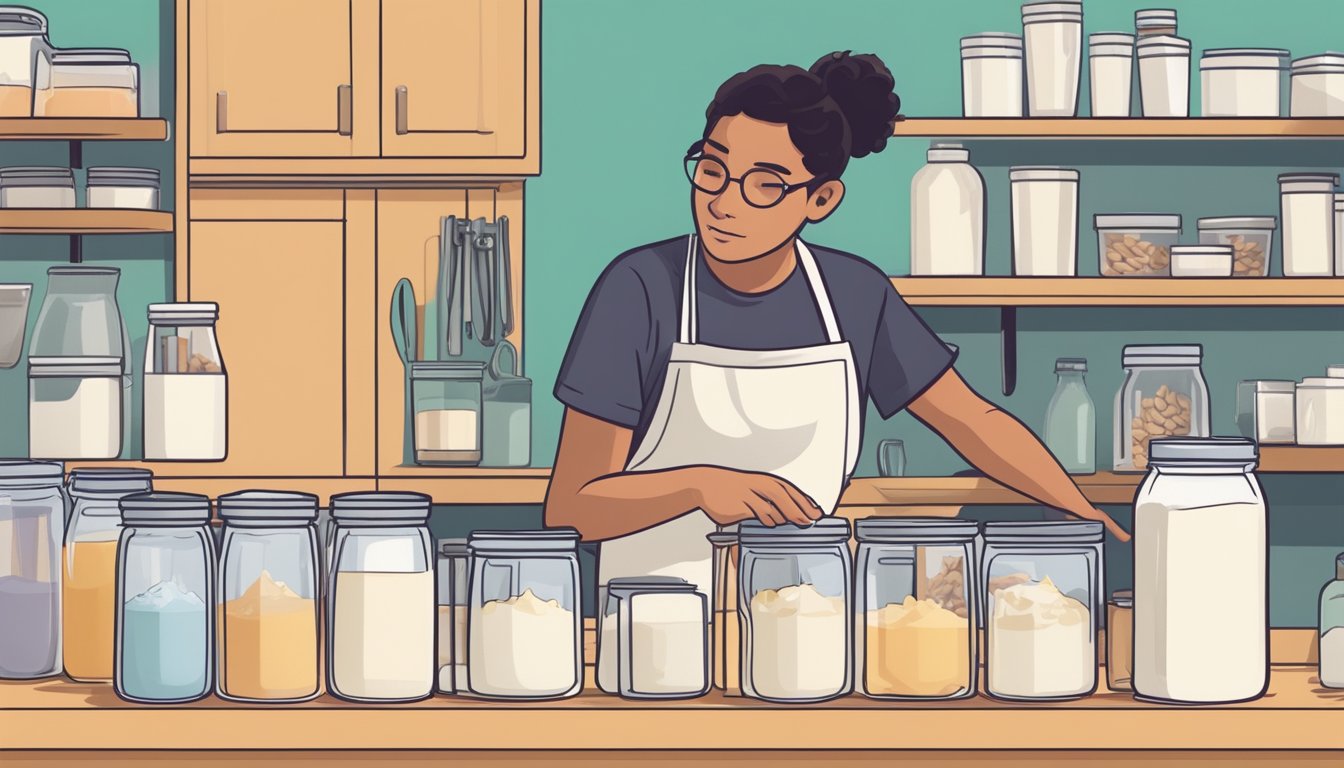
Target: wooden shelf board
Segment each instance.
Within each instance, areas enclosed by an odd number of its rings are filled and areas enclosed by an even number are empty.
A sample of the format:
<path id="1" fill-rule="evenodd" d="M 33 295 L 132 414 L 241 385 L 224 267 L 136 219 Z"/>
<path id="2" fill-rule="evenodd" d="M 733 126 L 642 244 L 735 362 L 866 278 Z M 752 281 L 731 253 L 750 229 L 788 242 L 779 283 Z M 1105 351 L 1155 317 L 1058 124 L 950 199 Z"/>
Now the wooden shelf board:
<path id="1" fill-rule="evenodd" d="M 893 277 L 892 283 L 907 302 L 916 306 L 1071 306 L 1084 307 L 1107 306 L 1344 306 L 1344 278 L 1219 278 L 1213 279 L 1065 277 Z"/>
<path id="2" fill-rule="evenodd" d="M 925 117 L 904 119 L 896 123 L 893 133 L 895 137 L 1036 138 L 1189 139 L 1221 138 L 1226 139 L 1313 139 L 1344 138 L 1344 119 L 1328 118 L 1094 118 L 1090 117 L 1062 118 L 992 118 Z"/>
<path id="3" fill-rule="evenodd" d="M 84 208 L 50 209 L 40 208 L 16 209 L 0 209 L 0 234 L 125 234 L 170 233 L 174 232 L 174 217 L 172 212 L 129 209 L 92 209 Z"/>
<path id="4" fill-rule="evenodd" d="M 106 141 L 119 140 L 164 141 L 169 137 L 168 121 L 163 118 L 44 118 L 0 118 L 0 140 L 93 140 Z"/>
<path id="5" fill-rule="evenodd" d="M 1261 446 L 1259 471 L 1270 473 L 1344 473 L 1344 447 L 1288 446 Z"/>

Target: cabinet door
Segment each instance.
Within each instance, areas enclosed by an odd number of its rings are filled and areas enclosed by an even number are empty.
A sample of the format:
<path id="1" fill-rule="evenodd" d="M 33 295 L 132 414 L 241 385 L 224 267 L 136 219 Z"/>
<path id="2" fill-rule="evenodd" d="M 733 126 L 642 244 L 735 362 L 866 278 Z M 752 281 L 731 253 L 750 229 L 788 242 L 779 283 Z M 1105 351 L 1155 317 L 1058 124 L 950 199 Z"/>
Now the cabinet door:
<path id="1" fill-rule="evenodd" d="M 539 103 L 539 6 L 536 0 L 382 0 L 382 155 L 400 157 L 518 158 L 536 152 Z"/>

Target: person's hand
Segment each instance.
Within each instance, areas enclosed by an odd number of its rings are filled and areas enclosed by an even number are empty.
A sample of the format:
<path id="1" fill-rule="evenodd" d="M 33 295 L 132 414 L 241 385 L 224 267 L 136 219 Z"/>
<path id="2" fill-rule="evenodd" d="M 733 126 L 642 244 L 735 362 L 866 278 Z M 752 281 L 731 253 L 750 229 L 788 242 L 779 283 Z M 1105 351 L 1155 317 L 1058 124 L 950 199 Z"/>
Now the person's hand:
<path id="1" fill-rule="evenodd" d="M 697 495 L 698 505 L 712 520 L 721 526 L 731 525 L 743 520 L 756 519 L 768 527 L 789 523 L 806 527 L 823 516 L 823 512 L 809 497 L 787 481 L 766 473 L 746 472 L 716 467 L 696 467 L 690 469 L 688 479 Z"/>
<path id="2" fill-rule="evenodd" d="M 1105 512 L 1098 508 L 1089 506 L 1078 510 L 1066 510 L 1070 515 L 1092 521 L 1102 522 L 1111 533 L 1121 542 L 1127 542 L 1131 541 L 1131 535 L 1127 532 L 1112 518 Z"/>

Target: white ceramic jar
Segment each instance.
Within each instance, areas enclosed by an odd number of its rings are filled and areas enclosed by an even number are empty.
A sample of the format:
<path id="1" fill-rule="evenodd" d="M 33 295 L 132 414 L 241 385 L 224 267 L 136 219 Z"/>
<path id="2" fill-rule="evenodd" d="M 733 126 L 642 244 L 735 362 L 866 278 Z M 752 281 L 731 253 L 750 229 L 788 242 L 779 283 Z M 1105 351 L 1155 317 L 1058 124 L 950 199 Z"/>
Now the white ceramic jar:
<path id="1" fill-rule="evenodd" d="M 964 117 L 1021 117 L 1023 112 L 1022 92 L 1023 88 L 1023 43 L 1021 35 L 987 32 L 961 38 L 963 113 Z"/>
<path id="2" fill-rule="evenodd" d="M 1026 71 L 1027 111 L 1030 116 L 1076 116 L 1081 67 L 1083 14 L 1081 0 L 1049 2 L 1029 2 L 1022 6 Z"/>
<path id="3" fill-rule="evenodd" d="M 1173 36 L 1160 35 L 1141 38 L 1137 43 L 1142 111 L 1144 117 L 1189 117 L 1189 90 L 1191 41 Z"/>
<path id="4" fill-rule="evenodd" d="M 1283 275 L 1289 277 L 1321 277 L 1334 275 L 1335 214 L 1334 189 L 1339 182 L 1339 175 L 1329 172 L 1282 174 L 1278 176 L 1281 196 L 1282 245 Z"/>
<path id="5" fill-rule="evenodd" d="M 971 276 L 984 274 L 984 235 L 985 203 L 983 178 L 969 162 L 969 152 L 959 144 L 934 144 L 927 152 L 928 163 L 916 173 L 911 184 L 911 275 Z"/>
<path id="6" fill-rule="evenodd" d="M 1296 387 L 1296 440 L 1299 445 L 1332 446 L 1344 446 L 1344 377 L 1307 377 Z"/>
<path id="7" fill-rule="evenodd" d="M 1092 117 L 1130 117 L 1133 60 L 1135 47 L 1135 36 L 1128 33 L 1101 33 L 1089 35 L 1089 57 L 1091 112 Z"/>
<path id="8" fill-rule="evenodd" d="M 1294 60 L 1291 65 L 1291 93 L 1290 116 L 1295 117 L 1344 117 L 1344 54 L 1329 52 L 1323 54 Z"/>
<path id="9" fill-rule="evenodd" d="M 1014 274 L 1020 276 L 1072 276 L 1076 274 L 1079 171 L 1067 168 L 1038 166 L 1010 168 L 1013 256 Z"/>
<path id="10" fill-rule="evenodd" d="M 1201 115 L 1205 117 L 1278 117 L 1281 113 L 1281 94 L 1290 52 L 1280 49 L 1228 48 L 1224 49 L 1205 49 L 1200 60 L 1201 88 Z"/>

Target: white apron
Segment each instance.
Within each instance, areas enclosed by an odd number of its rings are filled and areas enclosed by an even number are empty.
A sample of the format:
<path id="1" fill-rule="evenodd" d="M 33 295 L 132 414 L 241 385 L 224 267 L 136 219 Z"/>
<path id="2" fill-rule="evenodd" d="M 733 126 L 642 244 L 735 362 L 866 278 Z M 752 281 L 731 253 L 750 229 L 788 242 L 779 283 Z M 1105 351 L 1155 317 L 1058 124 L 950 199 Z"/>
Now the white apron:
<path id="1" fill-rule="evenodd" d="M 769 473 L 788 480 L 813 499 L 826 514 L 832 514 L 858 458 L 861 419 L 856 369 L 850 344 L 841 338 L 834 310 L 812 254 L 801 240 L 796 240 L 798 262 L 807 279 L 825 328 L 828 344 L 779 350 L 742 350 L 699 344 L 696 286 L 697 238 L 691 235 L 688 244 L 678 342 L 672 345 L 665 381 L 650 425 L 625 471 L 650 471 L 700 464 Z M 599 583 L 603 588 L 614 577 L 663 575 L 684 578 L 708 596 L 712 591 L 712 549 L 706 538 L 717 526 L 703 511 L 698 509 L 662 524 L 600 544 Z"/>

